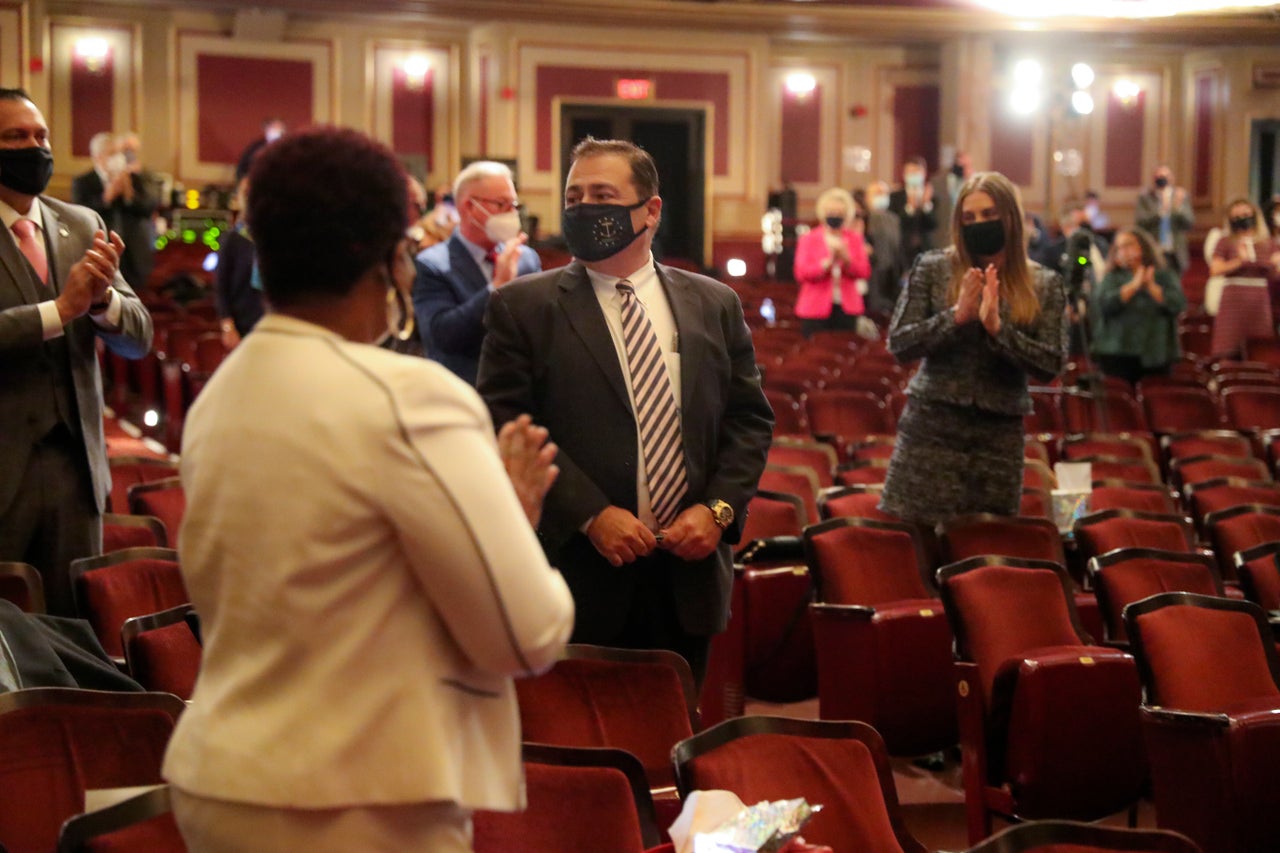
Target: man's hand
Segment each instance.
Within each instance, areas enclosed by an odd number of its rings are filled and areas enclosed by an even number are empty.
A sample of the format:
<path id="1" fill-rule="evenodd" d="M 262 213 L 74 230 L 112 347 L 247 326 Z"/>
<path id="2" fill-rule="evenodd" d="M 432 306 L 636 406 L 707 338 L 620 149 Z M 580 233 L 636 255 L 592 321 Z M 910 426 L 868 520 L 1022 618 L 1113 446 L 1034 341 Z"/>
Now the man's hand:
<path id="1" fill-rule="evenodd" d="M 124 243 L 113 231 L 109 242 L 103 230 L 97 230 L 94 235 L 93 246 L 72 266 L 62 287 L 62 291 L 55 301 L 61 320 L 64 325 L 88 312 L 92 304 L 105 298 L 107 287 L 114 281 Z"/>
<path id="2" fill-rule="evenodd" d="M 664 532 L 660 547 L 671 552 L 682 560 L 691 561 L 703 559 L 713 553 L 721 539 L 722 531 L 715 521 L 711 509 L 703 504 L 697 504 L 684 510 Z"/>
<path id="3" fill-rule="evenodd" d="M 955 306 L 955 322 L 959 325 L 964 325 L 978 318 L 980 301 L 983 290 L 983 281 L 982 272 L 976 268 L 970 268 L 965 274 L 962 280 L 958 297 Z"/>
<path id="4" fill-rule="evenodd" d="M 602 510 L 592 521 L 587 530 L 587 535 L 598 552 L 614 566 L 619 567 L 651 553 L 658 544 L 654 534 L 630 512 L 618 506 L 609 506 Z"/>
<path id="5" fill-rule="evenodd" d="M 497 438 L 499 453 L 517 496 L 532 526 L 538 526 L 545 496 L 559 474 L 559 468 L 552 463 L 559 448 L 548 440 L 548 429 L 534 425 L 531 416 L 523 414 L 501 426 Z"/>
<path id="6" fill-rule="evenodd" d="M 988 334 L 994 337 L 999 333 L 1001 327 L 999 281 L 997 268 L 992 264 L 988 264 L 983 274 L 984 279 L 979 317 Z"/>
<path id="7" fill-rule="evenodd" d="M 233 323 L 228 323 L 222 326 L 221 331 L 221 340 L 226 350 L 231 351 L 240 343 L 241 338 Z"/>
<path id="8" fill-rule="evenodd" d="M 517 276 L 518 265 L 521 249 L 527 242 L 527 234 L 521 232 L 516 239 L 508 241 L 496 259 L 493 280 L 493 287 L 500 287 L 512 280 Z"/>

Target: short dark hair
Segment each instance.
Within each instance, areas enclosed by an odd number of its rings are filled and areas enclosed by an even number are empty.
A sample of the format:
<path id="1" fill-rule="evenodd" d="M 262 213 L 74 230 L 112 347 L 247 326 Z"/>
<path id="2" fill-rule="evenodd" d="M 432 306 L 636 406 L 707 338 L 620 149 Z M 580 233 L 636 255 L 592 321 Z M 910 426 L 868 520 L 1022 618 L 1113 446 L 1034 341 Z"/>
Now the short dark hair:
<path id="1" fill-rule="evenodd" d="M 641 199 L 646 200 L 659 194 L 659 179 L 656 165 L 652 157 L 643 148 L 628 140 L 599 140 L 589 136 L 577 143 L 572 152 L 572 162 L 576 163 L 581 158 L 608 155 L 618 155 L 627 160 L 631 169 L 631 181 Z"/>
<path id="2" fill-rule="evenodd" d="M 917 155 L 906 158 L 904 165 L 916 165 L 928 172 L 928 163 L 925 157 Z"/>
<path id="3" fill-rule="evenodd" d="M 24 100 L 33 102 L 31 97 L 24 89 L 18 88 L 0 88 L 0 100 Z"/>
<path id="4" fill-rule="evenodd" d="M 252 164 L 247 214 L 265 291 L 271 302 L 282 306 L 347 295 L 365 273 L 378 264 L 387 262 L 403 237 L 407 220 L 407 193 L 404 169 L 389 149 L 356 130 L 322 127 L 287 135 L 261 151 Z"/>

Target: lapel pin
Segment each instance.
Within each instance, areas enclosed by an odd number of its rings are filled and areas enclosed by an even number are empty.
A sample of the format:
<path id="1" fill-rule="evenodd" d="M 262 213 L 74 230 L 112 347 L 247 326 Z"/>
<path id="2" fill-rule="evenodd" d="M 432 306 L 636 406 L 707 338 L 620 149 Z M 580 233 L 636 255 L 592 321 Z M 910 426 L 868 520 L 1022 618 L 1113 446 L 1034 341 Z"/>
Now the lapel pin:
<path id="1" fill-rule="evenodd" d="M 58 230 L 60 237 L 69 237 L 69 232 L 64 226 L 60 226 Z"/>

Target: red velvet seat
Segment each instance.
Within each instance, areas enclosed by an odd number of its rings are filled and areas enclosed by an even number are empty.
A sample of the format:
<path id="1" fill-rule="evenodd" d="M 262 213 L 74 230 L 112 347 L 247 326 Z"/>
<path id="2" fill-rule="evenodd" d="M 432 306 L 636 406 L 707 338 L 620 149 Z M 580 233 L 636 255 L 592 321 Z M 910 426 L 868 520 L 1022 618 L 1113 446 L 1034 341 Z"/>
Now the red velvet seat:
<path id="1" fill-rule="evenodd" d="M 1214 479 L 1232 477 L 1250 480 L 1272 480 L 1272 475 L 1265 462 L 1252 456 L 1242 457 L 1231 457 L 1210 454 L 1196 457 L 1184 457 L 1170 461 L 1170 476 L 1176 486 L 1184 487 Z"/>
<path id="2" fill-rule="evenodd" d="M 1212 393 L 1205 388 L 1171 387 L 1144 387 L 1142 400 L 1148 423 L 1152 431 L 1159 434 L 1183 433 L 1193 431 L 1222 429 L 1225 422 L 1219 403 Z"/>
<path id="3" fill-rule="evenodd" d="M 57 853 L 132 853 L 139 850 L 148 853 L 186 853 L 187 849 L 171 812 L 168 785 L 130 798 L 107 808 L 72 817 L 62 826 L 58 839 Z"/>
<path id="4" fill-rule="evenodd" d="M 1213 559 L 1205 554 L 1168 551 L 1149 548 L 1122 548 L 1092 558 L 1089 562 L 1089 570 L 1104 619 L 1107 639 L 1119 643 L 1127 643 L 1122 614 L 1124 607 L 1131 603 L 1161 592 L 1181 591 L 1220 596 L 1225 595 L 1223 584 Z"/>
<path id="5" fill-rule="evenodd" d="M 1136 853 L 1202 853 L 1199 847 L 1187 837 L 1171 831 L 1159 829 L 1131 829 L 1068 821 L 1033 821 L 1008 827 L 969 849 L 966 853 L 1104 853 L 1108 851 L 1132 851 Z"/>
<path id="6" fill-rule="evenodd" d="M 1091 466 L 1091 478 L 1096 479 L 1114 479 L 1138 483 L 1158 484 L 1162 482 L 1159 470 L 1151 460 L 1144 458 L 1126 457 L 1107 455 L 1094 455 L 1090 456 L 1079 456 L 1071 461 L 1088 462 Z"/>
<path id="7" fill-rule="evenodd" d="M 116 658 L 123 658 L 121 628 L 128 618 L 151 614 L 187 603 L 189 599 L 180 571 L 177 551 L 165 548 L 134 548 L 73 561 L 69 570 L 79 616 L 88 620 L 106 652 Z"/>
<path id="8" fill-rule="evenodd" d="M 924 853 L 926 848 L 910 834 L 903 820 L 884 743 L 873 728 L 863 723 L 801 720 L 781 717 L 753 716 L 727 721 L 677 745 L 672 754 L 680 790 L 684 794 L 697 789 L 721 789 L 733 792 L 746 803 L 803 797 L 810 803 L 825 806 L 801 831 L 808 843 L 829 845 L 836 853 Z"/>
<path id="9" fill-rule="evenodd" d="M 887 476 L 889 459 L 881 458 L 872 458 L 868 459 L 860 459 L 841 465 L 836 474 L 837 484 L 844 486 L 871 485 L 883 485 Z"/>
<path id="10" fill-rule="evenodd" d="M 1217 455 L 1233 457 L 1247 457 L 1253 454 L 1253 446 L 1249 439 L 1237 432 L 1226 430 L 1207 430 L 1195 432 L 1179 433 L 1162 436 L 1162 448 L 1166 459 L 1170 460 L 1205 455 Z"/>
<path id="11" fill-rule="evenodd" d="M 924 547 L 912 525 L 843 517 L 812 526 L 805 531 L 805 551 L 820 601 L 810 606 L 817 658 L 820 719 L 860 720 L 875 726 L 893 755 L 918 755 L 942 749 L 956 742 L 955 711 L 951 673 L 952 636 L 939 600 L 924 579 L 928 568 Z"/>
<path id="12" fill-rule="evenodd" d="M 1095 645 L 1082 627 L 1072 602 L 1070 580 L 1062 567 L 1045 563 L 1035 566 L 987 565 L 981 557 L 943 567 L 937 571 L 942 598 L 956 638 L 956 666 L 966 808 L 971 844 L 990 834 L 992 813 L 1033 819 L 1053 817 L 1092 820 L 1131 806 L 1142 793 L 1146 775 L 1138 728 L 1139 683 L 1132 657 L 1119 651 Z"/>
<path id="13" fill-rule="evenodd" d="M 774 413 L 775 420 L 774 429 L 775 437 L 788 436 L 807 437 L 810 433 L 808 424 L 803 408 L 798 400 L 789 393 L 771 388 L 765 388 L 764 393 Z"/>
<path id="14" fill-rule="evenodd" d="M 1251 385 L 1241 385 L 1222 389 L 1221 397 L 1229 425 L 1236 430 L 1245 431 L 1259 431 L 1280 428 L 1280 388 Z"/>
<path id="15" fill-rule="evenodd" d="M 673 797 L 674 780 L 669 760 L 671 747 L 698 728 L 693 678 L 686 661 L 672 651 L 609 649 L 593 646 L 569 645 L 565 657 L 543 675 L 516 681 L 523 739 L 533 742 L 572 747 L 610 747 L 625 750 L 640 760 L 667 825 L 679 814 L 679 804 Z"/>
<path id="16" fill-rule="evenodd" d="M 1147 483 L 1131 483 L 1121 480 L 1094 480 L 1089 501 L 1090 512 L 1097 512 L 1109 509 L 1130 509 L 1148 513 L 1173 514 L 1178 512 L 1178 506 L 1173 494 L 1166 486 Z"/>
<path id="17" fill-rule="evenodd" d="M 1208 853 L 1251 853 L 1274 850 L 1280 834 L 1280 786 L 1275 783 L 1280 757 L 1280 661 L 1265 615 L 1254 603 L 1180 593 L 1164 593 L 1128 606 L 1124 618 L 1147 693 L 1141 717 L 1151 762 L 1154 797 L 1158 824 L 1188 835 Z"/>
<path id="18" fill-rule="evenodd" d="M 753 542 L 781 537 L 799 537 L 807 521 L 803 498 L 797 495 L 760 489 L 749 503 L 739 547 L 740 551 L 750 547 Z"/>
<path id="19" fill-rule="evenodd" d="M 1170 551 L 1190 553 L 1194 546 L 1194 530 L 1190 519 L 1184 516 L 1147 513 L 1121 509 L 1112 509 L 1092 513 L 1076 520 L 1073 526 L 1073 533 L 1082 558 L 1086 561 L 1094 557 L 1122 548 L 1144 547 Z"/>
<path id="20" fill-rule="evenodd" d="M 160 769 L 165 747 L 185 704 L 175 696 L 156 693 L 120 693 L 62 688 L 37 688 L 0 694 L 0 791 L 0 836 L 9 853 L 48 853 L 55 848 L 60 828 L 67 819 L 84 811 L 84 790 L 161 784 Z"/>
<path id="21" fill-rule="evenodd" d="M 985 513 L 957 517 L 940 525 L 940 544 L 943 561 L 950 563 L 981 555 L 994 554 L 1052 561 L 1065 566 L 1066 560 L 1060 532 L 1054 523 L 1046 519 L 1002 516 Z"/>
<path id="22" fill-rule="evenodd" d="M 1051 490 L 1057 487 L 1056 477 L 1047 464 L 1037 460 L 1024 458 L 1023 473 L 1023 487 Z"/>
<path id="23" fill-rule="evenodd" d="M 131 514 L 157 517 L 163 524 L 171 547 L 177 548 L 181 524 L 186 504 L 180 478 L 173 477 L 157 480 L 133 486 L 129 490 L 129 510 Z"/>
<path id="24" fill-rule="evenodd" d="M 573 748 L 524 743 L 523 756 L 528 805 L 524 811 L 511 813 L 477 811 L 473 818 L 475 853 L 595 853 L 606 850 L 621 853 L 640 853 L 659 844 L 660 835 L 643 768 L 631 753 L 609 748 Z"/>
<path id="25" fill-rule="evenodd" d="M 1245 597 L 1267 611 L 1280 610 L 1280 541 L 1269 541 L 1235 552 L 1234 561 L 1238 578 Z"/>
<path id="26" fill-rule="evenodd" d="M 1023 487 L 1018 514 L 1022 517 L 1041 518 L 1052 519 L 1052 498 L 1050 492 L 1044 489 Z"/>
<path id="27" fill-rule="evenodd" d="M 1141 407 L 1129 392 L 1107 387 L 1100 392 L 1085 392 L 1072 389 L 1066 391 L 1060 398 L 1064 425 L 1067 432 L 1074 433 L 1101 432 L 1146 432 L 1148 428 L 1147 420 Z"/>
<path id="28" fill-rule="evenodd" d="M 175 477 L 179 474 L 177 465 L 169 460 L 145 456 L 110 456 L 108 462 L 112 479 L 112 485 L 109 502 L 111 511 L 124 514 L 130 512 L 128 494 L 130 488 L 139 484 Z"/>
<path id="29" fill-rule="evenodd" d="M 1061 459 L 1065 461 L 1074 461 L 1096 456 L 1141 460 L 1154 463 L 1150 442 L 1145 438 L 1122 433 L 1085 433 L 1064 437 L 1061 442 Z"/>
<path id="30" fill-rule="evenodd" d="M 758 489 L 799 496 L 803 502 L 805 513 L 805 524 L 819 521 L 817 505 L 818 482 L 815 473 L 806 466 L 783 466 L 768 464 L 761 476 L 758 485 Z"/>
<path id="31" fill-rule="evenodd" d="M 776 466 L 795 466 L 808 468 L 814 472 L 819 489 L 833 486 L 837 457 L 834 449 L 830 444 L 787 438 L 779 438 L 774 440 L 768 452 L 768 464 Z"/>
<path id="32" fill-rule="evenodd" d="M 103 523 L 103 543 L 102 552 L 107 553 L 134 547 L 168 547 L 167 533 L 162 522 L 153 516 L 146 516 L 112 513 L 104 513 L 102 517 Z"/>
<path id="33" fill-rule="evenodd" d="M 1280 507 L 1252 504 L 1245 504 L 1209 514 L 1205 519 L 1205 527 L 1214 551 L 1217 556 L 1219 568 L 1226 580 L 1235 580 L 1234 554 L 1264 543 L 1280 539 Z"/>
<path id="34" fill-rule="evenodd" d="M 187 621 L 187 615 L 193 611 L 192 605 L 185 604 L 156 613 L 127 619 L 121 629 L 122 642 L 125 660 L 130 675 L 148 690 L 171 693 L 189 701 L 198 674 L 202 655 L 201 647 Z"/>
<path id="35" fill-rule="evenodd" d="M 0 598 L 9 601 L 23 611 L 29 613 L 44 613 L 46 609 L 42 578 L 36 568 L 26 563 L 9 561 L 0 563 Z"/>
<path id="36" fill-rule="evenodd" d="M 1280 506 L 1280 483 L 1270 480 L 1250 480 L 1234 477 L 1222 477 L 1203 481 L 1185 486 L 1184 491 L 1194 519 L 1201 528 L 1208 514 L 1244 504 L 1258 504 Z"/>
<path id="37" fill-rule="evenodd" d="M 843 458 L 852 444 L 863 440 L 869 436 L 893 435 L 895 431 L 895 424 L 883 398 L 871 391 L 815 391 L 807 395 L 805 402 L 806 412 L 813 435 L 820 437 L 832 437 Z"/>

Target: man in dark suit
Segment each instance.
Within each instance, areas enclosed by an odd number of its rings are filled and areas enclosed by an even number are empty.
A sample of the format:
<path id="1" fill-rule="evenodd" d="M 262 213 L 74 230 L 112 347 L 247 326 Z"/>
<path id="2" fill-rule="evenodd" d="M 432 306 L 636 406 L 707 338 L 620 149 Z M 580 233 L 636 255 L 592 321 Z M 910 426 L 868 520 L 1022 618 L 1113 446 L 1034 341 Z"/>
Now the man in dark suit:
<path id="1" fill-rule="evenodd" d="M 899 269 L 910 270 L 917 256 L 934 245 L 933 232 L 940 226 L 934 210 L 932 185 L 927 182 L 927 161 L 922 157 L 916 156 L 907 160 L 902 166 L 903 186 L 889 194 L 888 210 L 898 218 L 900 231 L 899 254 Z M 949 223 L 942 223 L 942 228 L 949 228 Z"/>
<path id="2" fill-rule="evenodd" d="M 73 559 L 101 552 L 101 515 L 111 485 L 103 436 L 102 390 L 94 337 L 122 356 L 138 359 L 150 349 L 152 321 L 139 299 L 118 272 L 123 243 L 93 211 L 42 196 L 53 169 L 47 126 L 40 112 L 23 90 L 0 89 L 0 211 L 7 233 L 0 237 L 0 437 L 0 559 L 30 562 L 42 573 L 49 613 L 70 616 L 73 610 L 67 568 Z"/>
<path id="3" fill-rule="evenodd" d="M 493 161 L 478 161 L 465 167 L 456 179 L 453 193 L 459 216 L 458 226 L 446 241 L 431 246 L 417 255 L 413 298 L 417 325 L 427 357 L 439 362 L 472 386 L 475 382 L 484 332 L 483 319 L 490 294 L 519 276 L 542 270 L 538 254 L 525 245 L 528 236 L 521 231 L 518 199 L 509 167 Z"/>
<path id="4" fill-rule="evenodd" d="M 653 158 L 630 142 L 587 139 L 577 146 L 567 180 L 562 230 L 575 260 L 565 267 L 520 279 L 490 296 L 478 386 L 498 426 L 525 411 L 548 430 L 558 449 L 559 477 L 546 498 L 539 535 L 551 563 L 561 570 L 576 600 L 577 616 L 572 641 L 637 648 L 667 648 L 683 654 L 698 674 L 703 673 L 710 636 L 726 627 L 732 571 L 730 545 L 740 539 L 744 512 L 763 471 L 774 418 L 762 391 L 750 334 L 736 293 L 718 281 L 654 263 L 650 249 L 662 208 Z"/>
<path id="5" fill-rule="evenodd" d="M 120 265 L 122 276 L 135 290 L 144 288 L 153 267 L 155 235 L 153 217 L 160 204 L 160 183 L 154 174 L 141 168 L 140 143 L 136 134 L 126 134 L 117 139 L 108 133 L 99 133 L 89 142 L 94 168 L 72 179 L 72 201 L 96 211 L 110 229 L 119 233 L 126 247 Z"/>

